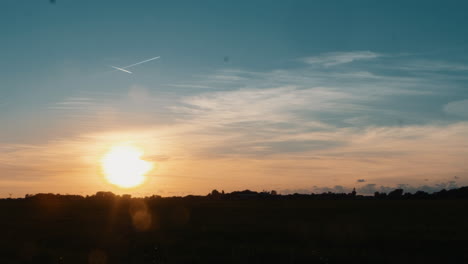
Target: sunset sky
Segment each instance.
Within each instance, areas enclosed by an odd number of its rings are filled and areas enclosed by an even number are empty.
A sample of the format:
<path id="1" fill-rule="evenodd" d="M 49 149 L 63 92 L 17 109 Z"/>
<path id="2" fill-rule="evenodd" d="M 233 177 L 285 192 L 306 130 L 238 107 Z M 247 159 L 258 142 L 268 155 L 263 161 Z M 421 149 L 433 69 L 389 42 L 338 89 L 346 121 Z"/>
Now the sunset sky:
<path id="1" fill-rule="evenodd" d="M 165 196 L 209 193 L 213 189 L 229 191 L 249 189 L 258 191 L 274 189 L 282 193 L 337 191 L 350 191 L 354 186 L 362 195 L 403 185 L 409 191 L 420 189 L 429 191 L 468 185 L 468 1 L 279 1 L 263 0 L 249 1 L 59 0 L 53 5 L 47 0 L 2 0 L 0 6 L 0 198 L 41 192 L 87 194 L 104 191 L 142 196 L 154 194 Z M 115 145 L 131 144 L 144 152 L 142 159 L 154 164 L 143 185 L 124 190 L 106 182 L 100 161 Z M 113 70 L 110 66 L 122 67 L 157 56 L 162 58 L 133 67 L 132 74 Z"/>

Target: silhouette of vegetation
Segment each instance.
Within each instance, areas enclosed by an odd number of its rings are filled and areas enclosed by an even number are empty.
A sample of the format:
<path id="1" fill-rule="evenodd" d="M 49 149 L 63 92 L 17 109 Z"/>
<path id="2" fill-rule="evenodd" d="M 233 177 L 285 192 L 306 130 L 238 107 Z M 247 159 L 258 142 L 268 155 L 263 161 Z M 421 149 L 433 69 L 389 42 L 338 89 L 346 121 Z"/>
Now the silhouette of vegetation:
<path id="1" fill-rule="evenodd" d="M 468 254 L 465 249 L 468 244 L 468 187 L 429 193 L 425 192 L 405 193 L 403 189 L 397 189 L 387 193 L 376 192 L 373 196 L 358 195 L 354 189 L 351 193 L 294 194 L 282 195 L 274 191 L 257 192 L 249 190 L 230 192 L 214 190 L 205 196 L 163 197 L 155 195 L 143 198 L 133 198 L 129 195 L 117 195 L 110 192 L 100 192 L 90 196 L 50 194 L 27 195 L 23 198 L 0 199 L 1 218 L 0 263 L 468 263 Z"/>

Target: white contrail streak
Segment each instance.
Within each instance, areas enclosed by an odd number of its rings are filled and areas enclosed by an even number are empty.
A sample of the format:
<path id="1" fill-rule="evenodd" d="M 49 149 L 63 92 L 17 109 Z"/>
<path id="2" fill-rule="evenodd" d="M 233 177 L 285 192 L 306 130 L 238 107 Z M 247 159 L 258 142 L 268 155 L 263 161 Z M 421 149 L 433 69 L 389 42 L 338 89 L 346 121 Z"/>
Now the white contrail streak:
<path id="1" fill-rule="evenodd" d="M 149 59 L 136 63 L 123 67 L 119 67 L 111 66 L 113 68 L 117 70 L 118 70 L 128 73 L 132 74 L 133 73 L 127 70 L 125 70 L 125 69 L 141 64 L 154 60 L 158 59 L 161 57 L 159 56 Z"/>
<path id="2" fill-rule="evenodd" d="M 142 61 L 134 64 L 123 67 L 121 68 L 125 69 L 128 68 L 141 64 L 157 59 L 161 58 L 159 57 L 161 56 L 158 56 L 156 57 Z"/>
<path id="3" fill-rule="evenodd" d="M 110 66 L 113 68 L 117 70 L 118 70 L 131 74 L 133 73 L 129 71 L 122 68 L 117 67 L 113 66 Z"/>

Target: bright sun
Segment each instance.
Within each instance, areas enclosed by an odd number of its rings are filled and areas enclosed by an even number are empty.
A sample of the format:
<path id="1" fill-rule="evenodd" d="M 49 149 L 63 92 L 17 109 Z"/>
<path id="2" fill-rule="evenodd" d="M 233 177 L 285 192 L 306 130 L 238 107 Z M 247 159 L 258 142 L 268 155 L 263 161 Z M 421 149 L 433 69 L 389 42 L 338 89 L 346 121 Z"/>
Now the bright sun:
<path id="1" fill-rule="evenodd" d="M 113 147 L 102 159 L 102 168 L 107 180 L 111 183 L 124 188 L 129 188 L 137 186 L 143 183 L 145 179 L 145 174 L 149 172 L 153 168 L 153 164 L 150 162 L 142 160 L 143 151 L 135 147 L 127 145 Z"/>

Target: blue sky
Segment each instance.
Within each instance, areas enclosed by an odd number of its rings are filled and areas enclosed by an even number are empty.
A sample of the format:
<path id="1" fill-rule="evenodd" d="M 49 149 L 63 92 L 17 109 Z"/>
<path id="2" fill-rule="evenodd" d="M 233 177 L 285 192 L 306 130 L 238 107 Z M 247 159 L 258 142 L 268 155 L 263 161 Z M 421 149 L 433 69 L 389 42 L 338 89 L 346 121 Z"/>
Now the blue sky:
<path id="1" fill-rule="evenodd" d="M 97 164 L 92 163 L 110 146 L 126 140 L 145 146 L 148 158 L 158 165 L 143 193 L 158 192 L 167 194 L 204 193 L 214 188 L 237 189 L 243 188 L 311 191 L 329 188 L 351 188 L 355 185 L 365 191 L 403 184 L 433 188 L 466 184 L 468 168 L 463 160 L 467 153 L 468 113 L 468 63 L 467 4 L 463 1 L 253 1 L 85 1 L 58 0 L 54 5 L 47 1 L 7 0 L 0 4 L 0 169 L 1 192 L 12 190 L 19 194 L 52 190 L 59 192 L 72 182 L 84 193 L 110 187 L 96 179 Z M 132 75 L 113 71 L 108 65 L 123 66 L 156 56 L 162 58 L 135 67 Z"/>

